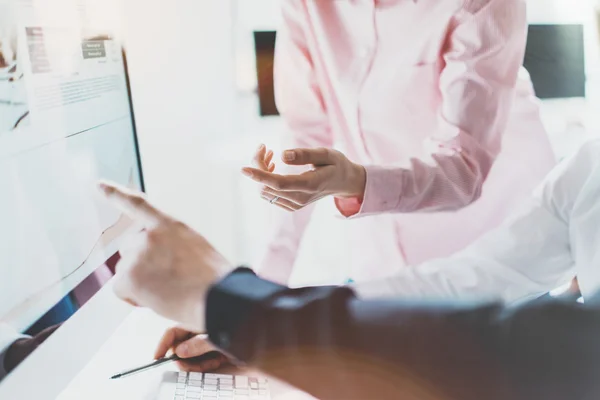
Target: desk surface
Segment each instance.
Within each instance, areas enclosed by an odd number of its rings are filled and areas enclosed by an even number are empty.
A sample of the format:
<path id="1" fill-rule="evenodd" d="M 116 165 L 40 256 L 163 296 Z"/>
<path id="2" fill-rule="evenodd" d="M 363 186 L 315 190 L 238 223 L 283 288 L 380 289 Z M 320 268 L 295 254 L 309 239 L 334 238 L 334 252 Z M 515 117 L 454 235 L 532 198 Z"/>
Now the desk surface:
<path id="1" fill-rule="evenodd" d="M 57 400 L 79 400 L 84 398 L 90 400 L 122 399 L 135 400 L 147 400 L 156 399 L 157 391 L 164 372 L 176 368 L 174 364 L 169 365 L 126 378 L 118 380 L 110 380 L 109 377 L 122 370 L 147 363 L 151 358 L 158 341 L 166 329 L 172 326 L 172 322 L 161 318 L 147 310 L 136 310 L 129 315 L 121 325 L 102 347 L 86 367 L 80 372 Z M 271 395 L 272 400 L 309 400 L 313 398 L 279 381 L 269 378 Z M 258 375 L 252 372 L 245 372 L 250 375 Z"/>

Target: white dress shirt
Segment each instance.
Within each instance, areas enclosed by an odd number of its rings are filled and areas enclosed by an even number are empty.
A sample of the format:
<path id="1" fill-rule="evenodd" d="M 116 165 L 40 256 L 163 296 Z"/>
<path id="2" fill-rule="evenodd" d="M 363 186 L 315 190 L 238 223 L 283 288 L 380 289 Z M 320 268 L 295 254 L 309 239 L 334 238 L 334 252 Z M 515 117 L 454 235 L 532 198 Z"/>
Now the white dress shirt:
<path id="1" fill-rule="evenodd" d="M 463 251 L 449 258 L 436 260 L 403 271 L 385 280 L 369 282 L 355 285 L 357 292 L 363 297 L 408 296 L 454 298 L 489 297 L 500 298 L 508 302 L 523 300 L 543 294 L 569 282 L 574 276 L 578 277 L 581 292 L 584 297 L 593 295 L 600 287 L 600 140 L 594 140 L 585 144 L 576 155 L 562 163 L 552 171 L 531 199 L 514 215 L 499 228 L 487 234 Z"/>
<path id="2" fill-rule="evenodd" d="M 6 372 L 4 368 L 4 362 L 5 354 L 9 347 L 16 341 L 22 338 L 26 338 L 28 337 L 20 334 L 11 327 L 7 325 L 0 323 L 0 381 L 6 376 Z"/>

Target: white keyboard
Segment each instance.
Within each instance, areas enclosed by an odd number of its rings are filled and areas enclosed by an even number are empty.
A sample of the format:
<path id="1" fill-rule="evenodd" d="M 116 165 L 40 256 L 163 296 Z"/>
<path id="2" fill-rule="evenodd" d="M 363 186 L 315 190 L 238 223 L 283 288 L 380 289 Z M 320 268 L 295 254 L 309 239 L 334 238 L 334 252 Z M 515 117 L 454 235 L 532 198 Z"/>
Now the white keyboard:
<path id="1" fill-rule="evenodd" d="M 269 400 L 270 398 L 267 379 L 245 376 L 189 372 L 179 372 L 174 400 L 219 400 L 223 399 L 230 400 Z"/>

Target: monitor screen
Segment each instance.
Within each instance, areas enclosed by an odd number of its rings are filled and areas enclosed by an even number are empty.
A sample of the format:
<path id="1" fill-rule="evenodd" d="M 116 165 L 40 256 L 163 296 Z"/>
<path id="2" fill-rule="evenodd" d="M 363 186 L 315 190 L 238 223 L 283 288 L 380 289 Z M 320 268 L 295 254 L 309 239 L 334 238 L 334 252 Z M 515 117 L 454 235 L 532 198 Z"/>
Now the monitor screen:
<path id="1" fill-rule="evenodd" d="M 48 1 L 28 0 L 0 0 L 0 200 L 0 325 L 9 326 L 20 332 L 33 332 L 62 320 L 88 300 L 112 275 L 115 257 L 121 239 L 136 227 L 103 200 L 96 188 L 97 181 L 104 178 L 142 191 L 143 185 L 125 59 L 120 40 L 109 24 L 115 17 L 103 10 L 103 1 L 64 0 Z"/>
<path id="2" fill-rule="evenodd" d="M 530 25 L 524 65 L 530 74 L 537 96 L 542 99 L 581 98 L 586 96 L 586 85 L 584 39 L 584 30 L 583 25 Z"/>

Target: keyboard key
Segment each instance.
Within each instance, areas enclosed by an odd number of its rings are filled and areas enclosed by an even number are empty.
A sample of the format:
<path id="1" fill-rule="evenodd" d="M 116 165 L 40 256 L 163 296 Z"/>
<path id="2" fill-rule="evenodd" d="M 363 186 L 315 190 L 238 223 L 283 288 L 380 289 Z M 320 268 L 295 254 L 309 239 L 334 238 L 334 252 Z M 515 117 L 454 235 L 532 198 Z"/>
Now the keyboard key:
<path id="1" fill-rule="evenodd" d="M 204 385 L 203 388 L 205 392 L 208 391 L 215 391 L 216 393 L 217 389 L 217 386 L 215 385 Z"/>
<path id="2" fill-rule="evenodd" d="M 183 396 L 176 396 L 175 395 L 174 400 L 185 400 Z"/>
<path id="3" fill-rule="evenodd" d="M 188 385 L 187 390 L 188 393 L 193 392 L 201 393 L 202 391 L 202 387 L 190 386 L 189 387 Z"/>
<path id="4" fill-rule="evenodd" d="M 250 384 L 249 384 L 251 389 L 258 389 L 259 387 L 259 386 L 258 382 L 250 382 Z"/>
<path id="5" fill-rule="evenodd" d="M 203 374 L 201 373 L 195 372 L 191 372 L 190 371 L 189 376 L 190 379 L 199 380 L 201 381 L 203 378 Z"/>
<path id="6" fill-rule="evenodd" d="M 218 380 L 216 379 L 206 378 L 205 376 L 204 383 L 206 385 L 216 385 L 218 384 Z"/>
<path id="7" fill-rule="evenodd" d="M 187 377 L 188 375 L 188 373 L 184 371 L 180 371 L 178 374 L 178 377 Z"/>
<path id="8" fill-rule="evenodd" d="M 214 397 L 216 399 L 218 395 L 218 393 L 216 391 L 212 392 L 206 392 L 206 390 L 203 394 L 203 399 L 205 399 L 209 397 Z"/>
<path id="9" fill-rule="evenodd" d="M 185 395 L 185 389 L 176 389 L 175 394 L 177 396 L 181 396 Z"/>
<path id="10" fill-rule="evenodd" d="M 219 385 L 219 390 L 233 390 L 233 385 L 229 384 L 225 384 L 221 383 Z"/>
<path id="11" fill-rule="evenodd" d="M 222 385 L 229 385 L 233 386 L 234 382 L 232 379 L 219 379 L 219 384 Z"/>
<path id="12" fill-rule="evenodd" d="M 223 374 L 205 374 L 207 375 L 211 375 L 211 377 L 219 379 L 233 379 L 233 375 Z"/>
<path id="13" fill-rule="evenodd" d="M 238 388 L 247 388 L 249 384 L 248 379 L 248 377 L 242 376 L 235 376 L 235 387 Z"/>
<path id="14" fill-rule="evenodd" d="M 179 389 L 185 389 L 186 385 L 185 383 L 177 383 L 176 388 Z"/>
<path id="15" fill-rule="evenodd" d="M 259 383 L 259 389 L 266 389 L 268 388 L 268 384 L 266 383 Z"/>
<path id="16" fill-rule="evenodd" d="M 202 387 L 202 382 L 198 380 L 191 380 L 191 378 L 188 382 L 188 386 Z"/>
<path id="17" fill-rule="evenodd" d="M 187 378 L 185 377 L 179 377 L 177 382 L 180 383 L 185 383 L 187 382 Z"/>
<path id="18" fill-rule="evenodd" d="M 235 391 L 236 397 L 239 393 L 239 395 L 248 395 L 249 393 L 249 389 L 245 388 L 246 389 L 240 389 L 236 388 Z"/>
<path id="19" fill-rule="evenodd" d="M 202 398 L 202 394 L 201 393 L 193 392 L 188 392 L 186 395 L 186 400 L 189 399 L 200 399 Z"/>

